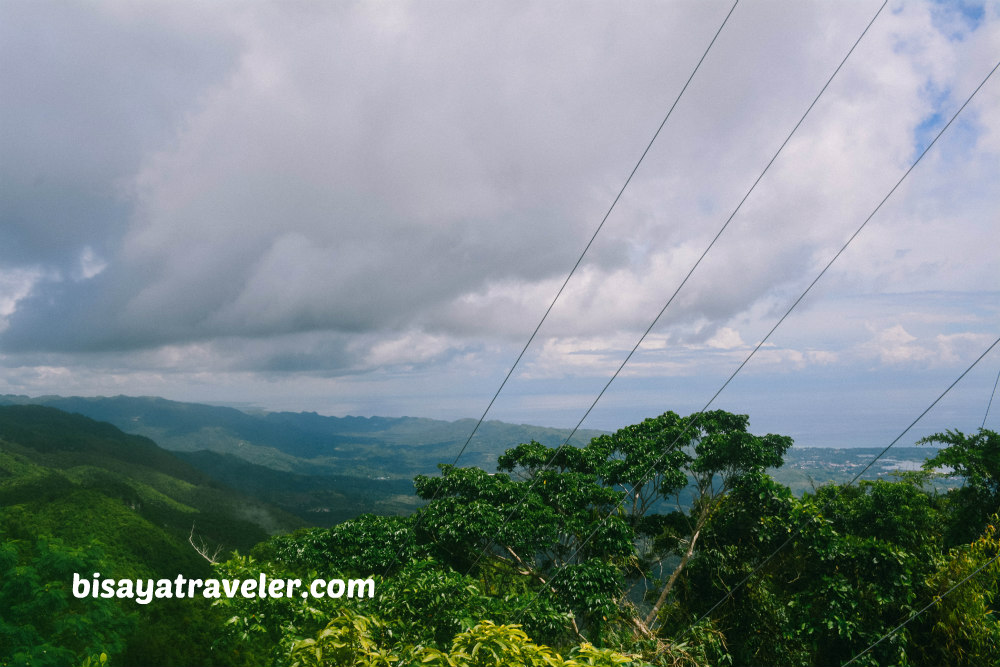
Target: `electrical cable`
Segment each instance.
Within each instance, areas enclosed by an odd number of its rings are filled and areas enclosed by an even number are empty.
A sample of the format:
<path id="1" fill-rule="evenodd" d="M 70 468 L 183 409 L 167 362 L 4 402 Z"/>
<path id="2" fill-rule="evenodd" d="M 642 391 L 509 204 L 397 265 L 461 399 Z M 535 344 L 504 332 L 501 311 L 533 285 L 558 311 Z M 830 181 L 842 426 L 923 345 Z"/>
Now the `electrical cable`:
<path id="1" fill-rule="evenodd" d="M 740 0 L 736 0 L 732 6 L 671 106 L 607 211 L 562 284 L 510 369 L 451 465 L 455 465 L 468 446 L 514 371 L 517 367 L 569 282 L 619 201 L 665 125 L 735 9 Z"/>
<path id="2" fill-rule="evenodd" d="M 451 465 L 456 465 L 480 427 L 500 394 L 519 364 L 566 287 L 621 198 L 624 192 L 641 165 L 713 46 L 738 5 L 740 0 L 735 0 L 683 86 L 622 186 L 583 250 L 568 274 L 537 325 L 514 362 L 465 442 L 460 449 Z M 429 502 L 433 502 L 437 496 L 436 492 Z M 389 572 L 387 567 L 383 577 Z M 402 551 L 396 557 L 397 561 Z"/>
<path id="3" fill-rule="evenodd" d="M 621 372 L 656 325 L 706 256 L 729 226 L 732 221 L 774 163 L 866 34 L 887 4 L 886 0 L 879 8 L 810 104 L 752 184 L 746 193 L 679 284 L 661 309 L 576 424 L 564 442 L 555 450 L 542 470 L 547 470 L 561 451 L 565 448 L 611 385 Z M 522 498 L 509 513 L 503 523 L 507 523 L 527 498 L 537 482 L 537 475 Z M 473 569 L 494 544 L 492 540 L 468 569 L 466 575 Z"/>
<path id="4" fill-rule="evenodd" d="M 982 430 L 985 426 L 996 391 L 998 383 L 1000 385 L 1000 371 L 998 371 L 997 379 L 996 380 L 988 404 L 981 427 Z"/>
<path id="5" fill-rule="evenodd" d="M 923 158 L 982 88 L 1000 66 L 999 61 L 952 116 L 948 122 L 936 135 L 870 214 L 789 308 L 768 333 L 756 346 L 700 411 L 692 416 L 696 417 L 705 412 L 708 408 L 798 305 L 867 225 Z M 778 552 L 788 541 L 760 564 L 750 574 L 683 633 L 687 632 L 726 600 Z M 621 507 L 627 494 L 579 546 L 575 552 L 566 561 L 571 561 L 596 534 L 605 521 Z M 548 582 L 549 587 L 565 568 L 564 566 L 558 569 Z M 537 598 L 537 593 L 518 614 L 518 619 Z M 959 380 L 985 356 L 985 352 L 960 376 Z M 938 402 L 958 381 L 957 379 L 928 409 Z M 662 458 L 664 454 L 647 470 L 647 474 L 652 471 Z M 889 449 L 892 444 L 870 463 L 868 468 Z M 999 338 L 989 347 L 987 352 L 1000 342 Z M 631 493 L 635 492 L 639 486 L 633 486 Z"/>
<path id="6" fill-rule="evenodd" d="M 934 407 L 1000 342 L 1000 336 L 926 408 L 887 446 L 854 476 L 850 481 L 839 487 L 837 493 L 825 504 L 826 508 L 834 504 L 845 490 L 850 487 L 881 458 Z M 733 587 L 718 601 L 679 636 L 684 636 L 691 628 L 697 625 L 732 596 L 735 592 L 758 573 L 770 561 L 799 535 L 808 520 L 799 524 L 786 540 L 761 562 L 755 568 Z"/>
<path id="7" fill-rule="evenodd" d="M 954 585 L 941 595 L 935 597 L 932 601 L 887 633 L 882 636 L 875 642 L 842 666 L 847 667 L 856 661 L 874 648 L 880 643 L 886 639 L 892 636 L 928 609 L 941 601 L 955 590 L 978 574 L 988 566 L 1000 559 L 1000 552 L 998 554 L 982 565 L 970 574 Z"/>
<path id="8" fill-rule="evenodd" d="M 995 347 L 1000 343 L 1000 336 L 968 367 L 886 447 L 847 483 L 840 488 L 835 496 L 828 504 L 832 504 L 836 499 L 888 451 L 939 402 Z M 726 601 L 740 588 L 754 576 L 800 533 L 806 522 L 804 521 L 798 525 L 788 538 L 731 589 L 707 611 L 679 635 L 678 640 L 696 626 Z M 635 492 L 640 487 L 637 483 L 623 498 L 613 510 L 603 519 L 599 525 L 578 547 L 566 560 L 571 561 L 596 534 L 601 525 L 621 507 L 626 497 Z M 517 620 L 533 604 L 538 595 L 536 594 L 518 613 Z M 563 570 L 564 566 L 558 569 L 548 581 L 550 587 Z M 693 416 L 695 418 L 705 412 L 715 397 L 705 407 Z M 652 470 L 655 464 L 647 472 Z"/>

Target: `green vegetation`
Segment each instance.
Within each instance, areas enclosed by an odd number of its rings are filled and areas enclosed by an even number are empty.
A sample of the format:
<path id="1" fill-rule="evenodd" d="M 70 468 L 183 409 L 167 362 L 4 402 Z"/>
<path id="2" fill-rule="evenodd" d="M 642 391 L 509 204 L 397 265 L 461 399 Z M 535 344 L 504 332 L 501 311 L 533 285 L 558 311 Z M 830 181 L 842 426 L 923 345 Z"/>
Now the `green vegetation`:
<path id="1" fill-rule="evenodd" d="M 999 565 L 1000 439 L 994 431 L 929 434 L 924 467 L 855 484 L 814 482 L 799 495 L 774 476 L 793 450 L 787 436 L 752 433 L 748 417 L 719 411 L 685 417 L 670 412 L 566 449 L 531 439 L 507 448 L 487 468 L 440 465 L 440 475 L 418 475 L 413 483 L 421 504 L 409 515 L 367 513 L 326 527 L 294 528 L 282 512 L 240 497 L 148 441 L 77 416 L 37 407 L 0 408 L 0 665 L 129 664 L 322 665 L 666 665 L 843 665 L 930 602 L 928 610 L 860 657 L 858 665 L 980 665 L 1000 663 Z M 375 578 L 375 598 L 300 597 L 157 600 L 143 607 L 130 600 L 77 599 L 68 593 L 73 572 L 101 572 L 113 577 L 194 576 L 239 579 Z M 285 501 L 338 492 L 312 476 L 283 477 L 213 454 L 193 457 L 234 479 L 251 477 L 257 494 Z M 240 548 L 212 566 L 191 547 L 201 541 Z M 952 586 L 988 564 L 973 580 L 949 593 Z M 378 491 L 368 490 L 371 507 L 378 509 Z M 264 530 L 285 518 L 285 531 Z"/>
<path id="2" fill-rule="evenodd" d="M 700 665 L 842 665 L 998 553 L 996 515 L 982 516 L 971 527 L 961 510 L 965 492 L 934 490 L 932 470 L 947 464 L 953 474 L 988 457 L 994 435 L 986 431 L 931 454 L 927 471 L 862 482 L 856 486 L 825 485 L 799 498 L 764 472 L 778 466 L 791 441 L 783 436 L 751 434 L 747 417 L 714 412 L 689 418 L 670 413 L 592 440 L 586 447 L 556 450 L 532 441 L 510 449 L 497 460 L 501 473 L 442 465 L 440 476 L 416 478 L 417 493 L 429 502 L 412 517 L 360 517 L 329 529 L 311 529 L 272 539 L 254 549 L 252 559 L 231 561 L 222 568 L 308 577 L 334 569 L 341 576 L 385 575 L 376 600 L 294 600 L 268 620 L 258 601 L 225 600 L 235 619 L 226 640 L 242 646 L 258 664 L 347 664 L 396 665 L 427 664 L 586 664 L 585 647 L 598 646 L 609 664 Z M 969 584 L 861 657 L 857 665 L 996 664 L 1000 631 L 995 612 L 1000 567 L 996 561 Z M 957 542 L 949 536 L 957 524 L 977 534 L 973 542 Z M 749 573 L 777 550 L 765 568 L 744 582 Z M 494 663 L 489 647 L 509 659 Z"/>
<path id="3" fill-rule="evenodd" d="M 145 438 L 126 435 L 111 425 L 43 406 L 0 406 L 0 647 L 0 664 L 67 665 L 71 654 L 78 658 L 107 652 L 112 664 L 152 664 L 187 655 L 206 663 L 212 659 L 210 629 L 200 619 L 218 620 L 219 612 L 203 602 L 172 600 L 139 608 L 134 602 L 73 598 L 68 591 L 72 574 L 100 572 L 107 577 L 136 578 L 210 575 L 210 565 L 191 548 L 188 539 L 196 529 L 199 542 L 215 547 L 248 549 L 271 534 L 295 529 L 302 522 L 280 511 L 227 489 Z M 194 653 L 169 638 L 179 633 L 206 639 Z"/>
<path id="4" fill-rule="evenodd" d="M 245 412 L 233 408 L 171 401 L 152 397 L 36 397 L 0 395 L 0 404 L 45 405 L 111 423 L 125 432 L 146 436 L 210 477 L 246 495 L 282 509 L 309 524 L 328 527 L 365 513 L 392 515 L 410 514 L 423 502 L 413 494 L 413 478 L 418 474 L 435 474 L 439 463 L 452 460 L 474 426 L 474 420 L 445 421 L 416 418 L 325 417 L 312 413 Z M 880 450 L 869 448 L 842 449 L 794 447 L 786 451 L 784 465 L 767 472 L 799 496 L 825 483 L 845 483 Z M 564 443 L 570 431 L 490 421 L 483 424 L 461 458 L 461 464 L 495 472 L 497 459 L 514 443 L 537 442 L 552 449 Z M 864 474 L 863 479 L 878 479 L 892 473 L 893 469 L 918 470 L 926 457 L 926 448 L 897 447 L 883 463 Z M 580 446 L 605 433 L 581 430 L 572 441 Z M 941 490 L 959 486 L 961 482 L 938 478 L 930 482 Z M 670 511 L 669 504 L 656 509 Z"/>
<path id="5" fill-rule="evenodd" d="M 410 481 L 415 475 L 434 473 L 439 462 L 452 460 L 471 432 L 475 421 L 467 419 L 450 422 L 423 418 L 329 417 L 311 413 L 269 412 L 244 412 L 233 408 L 171 401 L 153 397 L 104 397 L 90 398 L 50 396 L 33 398 L 3 394 L 0 404 L 39 404 L 109 422 L 126 433 L 144 435 L 168 450 L 187 452 L 205 450 L 237 457 L 263 467 L 310 476 L 329 475 L 374 479 L 384 478 Z M 556 447 L 570 434 L 569 430 L 485 421 L 461 458 L 465 464 L 492 470 L 497 457 L 513 443 L 535 440 Z M 582 444 L 601 432 L 582 430 L 573 439 Z"/>
<path id="6" fill-rule="evenodd" d="M 107 561 L 99 545 L 93 544 L 86 549 L 68 547 L 60 540 L 43 536 L 32 542 L 11 539 L 0 531 L 0 610 L 0 646 L 4 647 L 0 655 L 0 664 L 54 666 L 71 664 L 81 656 L 108 651 L 116 655 L 122 653 L 127 639 L 135 625 L 134 615 L 125 613 L 111 600 L 74 599 L 69 593 L 68 586 L 59 584 L 70 580 L 74 572 L 89 572 L 103 567 Z"/>
<path id="7" fill-rule="evenodd" d="M 287 511 L 311 525 L 328 527 L 365 513 L 393 515 L 407 514 L 415 510 L 422 502 L 413 493 L 412 479 L 372 479 L 343 475 L 308 475 L 276 470 L 252 463 L 232 455 L 206 451 L 192 452 L 176 452 L 177 456 L 211 477 L 244 494 Z"/>

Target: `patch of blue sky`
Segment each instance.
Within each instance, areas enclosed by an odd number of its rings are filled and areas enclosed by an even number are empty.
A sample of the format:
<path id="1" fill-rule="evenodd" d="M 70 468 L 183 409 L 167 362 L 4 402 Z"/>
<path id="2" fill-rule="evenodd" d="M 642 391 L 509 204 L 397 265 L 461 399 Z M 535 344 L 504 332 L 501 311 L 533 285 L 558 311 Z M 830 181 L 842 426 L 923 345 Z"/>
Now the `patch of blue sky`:
<path id="1" fill-rule="evenodd" d="M 938 89 L 929 84 L 925 94 L 929 102 L 930 110 L 913 130 L 913 159 L 919 156 L 931 143 L 954 113 L 953 109 L 948 108 L 952 90 L 948 89 Z M 947 139 L 949 155 L 964 155 L 975 147 L 979 133 L 975 107 L 970 106 L 948 129 L 942 140 Z"/>
<path id="2" fill-rule="evenodd" d="M 932 15 L 935 27 L 953 41 L 961 41 L 969 33 L 976 30 L 983 22 L 985 18 L 985 3 L 981 0 L 934 0 L 936 8 Z"/>
<path id="3" fill-rule="evenodd" d="M 972 114 L 966 114 L 972 109 L 968 109 L 956 119 L 937 143 L 945 145 L 938 145 L 934 147 L 933 151 L 939 151 L 943 154 L 941 163 L 946 166 L 950 163 L 961 163 L 967 160 L 976 148 L 982 129 L 979 120 Z M 921 136 L 920 129 L 924 124 L 919 125 L 915 133 L 915 151 L 914 156 L 919 155 L 935 136 L 949 116 L 937 120 L 937 125 L 931 124 L 927 135 Z"/>
<path id="4" fill-rule="evenodd" d="M 941 111 L 935 111 L 924 118 L 916 127 L 914 131 L 913 157 L 919 156 L 928 147 L 940 130 L 946 120 Z"/>

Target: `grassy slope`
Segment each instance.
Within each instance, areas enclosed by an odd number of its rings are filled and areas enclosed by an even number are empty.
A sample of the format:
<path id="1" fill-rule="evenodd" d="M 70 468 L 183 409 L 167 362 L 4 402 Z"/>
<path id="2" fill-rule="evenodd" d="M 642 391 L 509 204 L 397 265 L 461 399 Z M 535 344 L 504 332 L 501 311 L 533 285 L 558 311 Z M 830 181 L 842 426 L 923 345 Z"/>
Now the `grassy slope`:
<path id="1" fill-rule="evenodd" d="M 29 539 L 42 533 L 61 537 L 71 544 L 85 546 L 92 538 L 100 541 L 116 563 L 128 570 L 130 565 L 175 573 L 179 565 L 195 565 L 198 558 L 186 541 L 193 524 L 198 534 L 225 547 L 245 550 L 271 533 L 292 529 L 303 522 L 285 513 L 230 490 L 142 436 L 126 435 L 113 426 L 41 406 L 0 406 L 0 520 L 9 537 Z"/>

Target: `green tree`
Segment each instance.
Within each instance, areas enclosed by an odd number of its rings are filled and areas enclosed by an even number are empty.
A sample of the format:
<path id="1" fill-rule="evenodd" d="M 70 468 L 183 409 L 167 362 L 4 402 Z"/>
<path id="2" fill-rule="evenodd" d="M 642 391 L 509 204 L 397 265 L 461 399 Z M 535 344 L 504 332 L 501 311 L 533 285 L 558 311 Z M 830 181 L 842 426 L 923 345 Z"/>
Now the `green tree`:
<path id="1" fill-rule="evenodd" d="M 433 502 L 422 510 L 421 529 L 452 566 L 465 569 L 481 561 L 483 552 L 552 591 L 574 612 L 578 633 L 587 630 L 597 639 L 614 617 L 631 622 L 643 635 L 652 636 L 650 628 L 698 545 L 702 531 L 729 492 L 744 479 L 762 474 L 766 468 L 779 466 L 792 441 L 787 436 L 750 434 L 748 417 L 719 410 L 681 417 L 672 411 L 593 439 L 586 447 L 548 448 L 534 441 L 509 449 L 498 459 L 499 474 L 490 475 L 480 470 L 443 467 L 441 478 L 417 477 L 417 494 Z M 671 574 L 661 585 L 645 619 L 637 618 L 627 602 L 628 584 L 646 580 L 652 568 L 670 557 L 676 558 Z M 550 587 L 548 583 L 558 569 L 560 578 Z M 667 515 L 656 512 L 673 506 Z"/>
<path id="2" fill-rule="evenodd" d="M 442 477 L 418 477 L 415 481 L 418 496 L 433 501 L 420 510 L 418 541 L 425 544 L 445 563 L 459 571 L 475 570 L 488 589 L 518 588 L 512 579 L 526 579 L 540 591 L 555 596 L 556 604 L 573 613 L 572 631 L 575 636 L 588 627 L 598 633 L 611 616 L 617 615 L 625 573 L 632 564 L 634 532 L 621 517 L 611 514 L 622 493 L 601 484 L 595 474 L 568 470 L 540 470 L 529 480 L 518 481 L 503 473 L 491 475 L 479 469 L 441 466 Z M 558 581 L 549 584 L 556 571 L 565 571 Z"/>
<path id="3" fill-rule="evenodd" d="M 9 540 L 0 532 L 0 664 L 39 667 L 56 667 L 81 662 L 88 657 L 104 652 L 112 656 L 119 656 L 125 649 L 126 639 L 134 625 L 134 615 L 124 613 L 116 600 L 101 598 L 74 598 L 71 589 L 74 572 L 88 578 L 95 572 L 102 572 L 102 553 L 96 545 L 87 550 L 66 546 L 61 540 L 44 536 L 33 541 Z"/>
<path id="4" fill-rule="evenodd" d="M 932 595 L 933 606 L 914 622 L 914 665 L 977 665 L 1000 664 L 1000 580 L 1000 560 L 992 560 L 1000 551 L 997 526 L 1000 526 L 1000 517 L 994 514 L 983 536 L 971 544 L 953 548 L 937 569 L 927 577 L 927 585 Z M 982 566 L 987 566 L 977 575 L 957 588 L 951 589 Z M 950 590 L 948 597 L 940 597 Z"/>
<path id="5" fill-rule="evenodd" d="M 792 438 L 773 434 L 759 436 L 749 433 L 749 416 L 714 410 L 683 417 L 671 412 L 622 429 L 611 435 L 595 438 L 587 448 L 598 453 L 587 458 L 596 464 L 597 472 L 608 485 L 628 488 L 629 517 L 636 528 L 648 531 L 651 526 L 662 530 L 653 544 L 660 547 L 659 559 L 669 556 L 680 557 L 644 620 L 645 627 L 652 625 L 695 551 L 702 532 L 729 492 L 743 480 L 762 474 L 767 468 L 781 466 L 785 452 L 792 444 Z M 659 500 L 672 502 L 676 513 L 656 521 L 642 521 Z"/>
<path id="6" fill-rule="evenodd" d="M 942 563 L 942 517 L 935 499 L 911 480 L 863 482 L 856 486 L 828 485 L 798 500 L 784 487 L 764 475 L 740 481 L 706 528 L 702 550 L 692 561 L 689 576 L 678 591 L 678 604 L 664 620 L 668 636 L 681 632 L 692 616 L 696 618 L 729 593 L 730 597 L 711 614 L 731 651 L 734 665 L 788 665 L 843 664 L 881 637 L 883 631 L 894 626 L 928 593 L 925 581 Z M 861 660 L 861 665 L 908 664 L 912 637 L 905 631 L 881 643 Z"/>
<path id="7" fill-rule="evenodd" d="M 292 667 L 324 667 L 338 665 L 357 665 L 367 667 L 402 667 L 406 665 L 429 667 L 651 667 L 637 656 L 627 655 L 608 649 L 599 649 L 588 643 L 573 647 L 567 660 L 548 646 L 536 644 L 518 625 L 498 625 L 489 621 L 484 621 L 454 636 L 445 649 L 393 642 L 385 624 L 375 617 L 361 615 L 344 610 L 314 637 L 299 641 L 292 648 Z M 677 664 L 697 667 L 697 663 L 679 660 Z"/>
<path id="8" fill-rule="evenodd" d="M 1000 434 L 992 430 L 980 428 L 975 434 L 967 435 L 957 430 L 947 430 L 943 433 L 936 433 L 919 440 L 917 444 L 930 444 L 945 445 L 935 455 L 927 459 L 923 466 L 925 470 L 948 469 L 943 475 L 961 478 L 964 482 L 963 487 L 949 491 L 948 502 L 952 515 L 946 538 L 949 546 L 972 542 L 981 534 L 990 516 L 1000 511 Z"/>
<path id="9" fill-rule="evenodd" d="M 259 543 L 250 554 L 261 560 L 279 561 L 285 566 L 297 571 L 320 570 L 335 562 L 342 573 L 364 574 L 398 570 L 402 564 L 427 555 L 426 549 L 417 548 L 411 517 L 362 515 L 329 528 L 306 528 Z"/>

